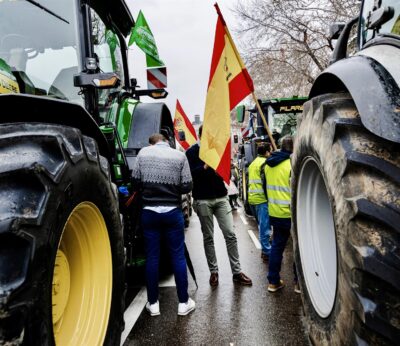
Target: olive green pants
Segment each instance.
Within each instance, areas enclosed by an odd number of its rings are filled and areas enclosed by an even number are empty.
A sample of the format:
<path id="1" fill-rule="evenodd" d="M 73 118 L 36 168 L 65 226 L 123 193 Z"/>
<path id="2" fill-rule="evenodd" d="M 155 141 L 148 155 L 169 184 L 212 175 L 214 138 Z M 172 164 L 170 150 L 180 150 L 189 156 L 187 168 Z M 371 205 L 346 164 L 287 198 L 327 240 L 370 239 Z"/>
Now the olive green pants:
<path id="1" fill-rule="evenodd" d="M 193 206 L 193 207 L 199 218 L 203 235 L 204 248 L 207 261 L 211 273 L 218 273 L 218 268 L 214 242 L 214 216 L 215 216 L 225 239 L 226 246 L 231 268 L 233 274 L 237 274 L 241 272 L 236 235 L 233 230 L 233 222 L 232 211 L 227 197 L 222 197 L 222 198 L 203 200 L 195 200 Z"/>

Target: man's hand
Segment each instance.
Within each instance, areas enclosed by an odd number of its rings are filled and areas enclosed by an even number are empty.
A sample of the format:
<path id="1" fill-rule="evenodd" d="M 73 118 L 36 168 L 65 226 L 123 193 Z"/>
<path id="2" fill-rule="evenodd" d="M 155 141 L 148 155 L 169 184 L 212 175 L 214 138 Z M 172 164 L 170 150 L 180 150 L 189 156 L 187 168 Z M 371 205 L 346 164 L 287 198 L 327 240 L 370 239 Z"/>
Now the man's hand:
<path id="1" fill-rule="evenodd" d="M 206 164 L 204 164 L 204 170 L 208 169 L 210 167 Z"/>

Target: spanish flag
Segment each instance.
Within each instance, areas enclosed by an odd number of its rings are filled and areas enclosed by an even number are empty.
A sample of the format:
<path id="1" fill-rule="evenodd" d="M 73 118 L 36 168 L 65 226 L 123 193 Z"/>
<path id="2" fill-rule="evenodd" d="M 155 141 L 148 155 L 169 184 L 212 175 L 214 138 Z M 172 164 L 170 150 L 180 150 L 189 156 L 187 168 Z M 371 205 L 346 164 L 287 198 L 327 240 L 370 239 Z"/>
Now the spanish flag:
<path id="1" fill-rule="evenodd" d="M 200 149 L 200 158 L 211 167 L 229 184 L 230 176 L 231 150 L 230 112 L 241 100 L 254 91 L 253 83 L 236 48 L 222 15 L 217 4 L 215 4 L 218 15 L 213 53 L 212 57 L 210 75 L 206 100 L 202 135 Z"/>
<path id="2" fill-rule="evenodd" d="M 197 142 L 197 136 L 195 130 L 193 126 L 184 112 L 179 100 L 177 100 L 176 107 L 174 122 L 174 129 L 175 137 L 182 147 L 186 150 L 191 146 Z M 185 140 L 180 140 L 179 132 L 183 131 L 185 135 Z"/>

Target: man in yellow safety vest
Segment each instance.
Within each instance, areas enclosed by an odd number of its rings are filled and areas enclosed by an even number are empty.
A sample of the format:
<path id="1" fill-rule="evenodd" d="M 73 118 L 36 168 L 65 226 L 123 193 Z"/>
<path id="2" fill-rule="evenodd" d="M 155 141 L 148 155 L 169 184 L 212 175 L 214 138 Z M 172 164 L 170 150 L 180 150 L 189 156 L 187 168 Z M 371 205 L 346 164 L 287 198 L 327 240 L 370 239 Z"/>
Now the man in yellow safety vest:
<path id="1" fill-rule="evenodd" d="M 258 156 L 255 159 L 249 166 L 248 187 L 248 201 L 251 207 L 253 214 L 256 218 L 259 230 L 259 238 L 261 246 L 261 257 L 265 262 L 269 258 L 271 246 L 270 241 L 270 233 L 271 233 L 269 220 L 268 209 L 264 171 L 264 166 L 265 168 L 267 158 L 270 154 L 270 147 L 268 143 L 263 143 L 258 146 L 257 151 Z"/>
<path id="2" fill-rule="evenodd" d="M 280 278 L 280 273 L 283 254 L 286 244 L 290 235 L 291 223 L 291 217 L 290 202 L 291 198 L 290 181 L 291 168 L 290 157 L 293 150 L 293 140 L 291 136 L 287 136 L 282 139 L 282 146 L 280 151 L 273 152 L 271 156 L 267 159 L 267 163 L 265 167 L 265 173 L 267 184 L 267 190 L 269 209 L 270 222 L 273 228 L 273 238 L 269 260 L 269 266 L 268 279 L 269 283 L 268 288 L 268 292 L 275 292 L 284 287 L 284 283 Z M 299 294 L 296 271 L 294 266 L 295 282 L 295 292 Z"/>

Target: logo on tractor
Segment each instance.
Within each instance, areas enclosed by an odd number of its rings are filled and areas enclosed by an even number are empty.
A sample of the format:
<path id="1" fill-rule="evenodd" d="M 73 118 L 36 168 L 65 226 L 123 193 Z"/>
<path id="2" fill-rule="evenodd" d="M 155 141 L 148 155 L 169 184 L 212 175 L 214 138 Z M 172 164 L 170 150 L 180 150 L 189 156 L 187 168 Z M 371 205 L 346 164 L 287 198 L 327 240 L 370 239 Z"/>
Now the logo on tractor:
<path id="1" fill-rule="evenodd" d="M 281 112 L 288 112 L 299 111 L 303 111 L 303 105 L 295 105 L 291 106 L 281 106 L 279 110 Z"/>

